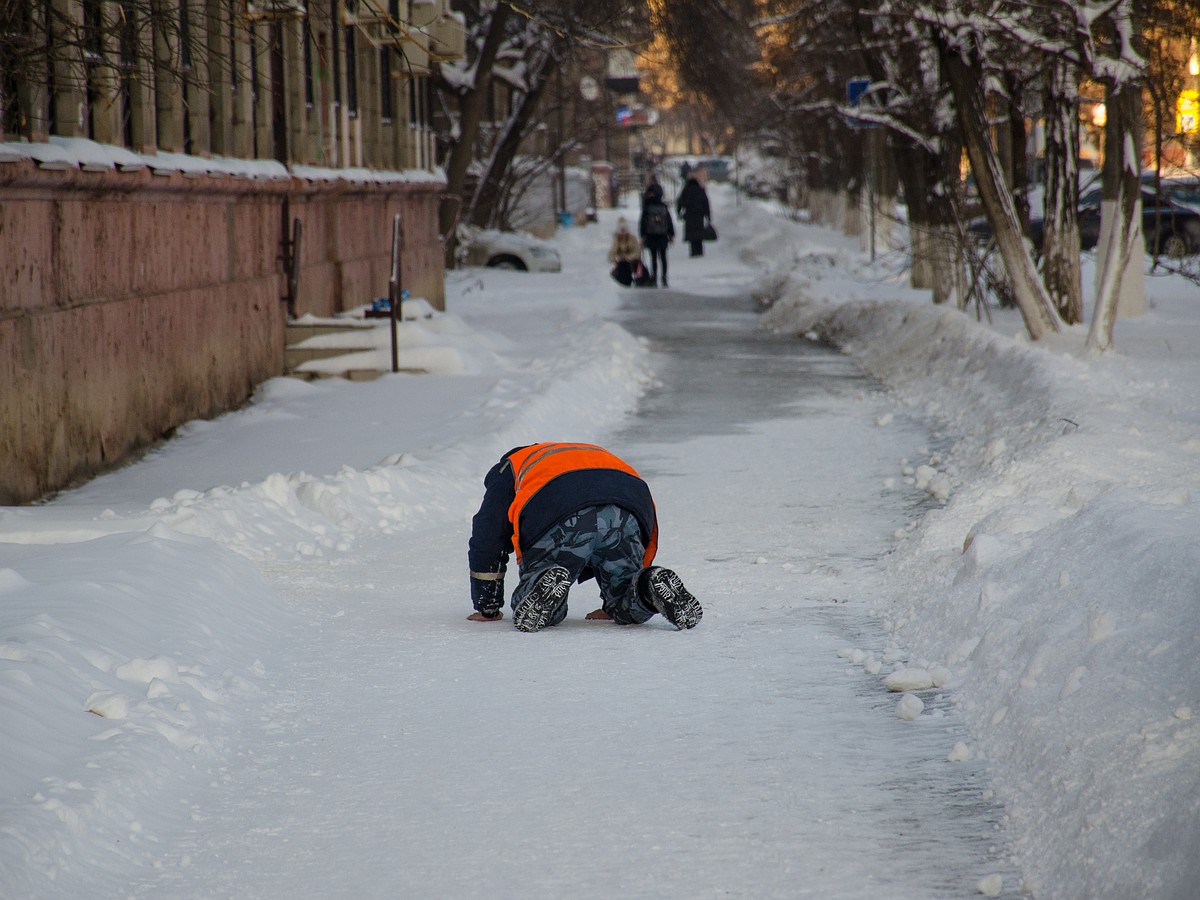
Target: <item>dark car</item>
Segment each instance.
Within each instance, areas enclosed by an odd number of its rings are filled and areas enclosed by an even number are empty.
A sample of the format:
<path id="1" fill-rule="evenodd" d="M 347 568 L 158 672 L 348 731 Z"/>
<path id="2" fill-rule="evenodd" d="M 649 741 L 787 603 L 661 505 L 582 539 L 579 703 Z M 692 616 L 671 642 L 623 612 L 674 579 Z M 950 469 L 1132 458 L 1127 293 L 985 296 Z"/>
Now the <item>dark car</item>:
<path id="1" fill-rule="evenodd" d="M 1148 250 L 1156 255 L 1177 258 L 1200 253 L 1200 183 L 1192 180 L 1163 180 L 1161 193 L 1155 193 L 1152 183 L 1143 178 L 1142 199 L 1142 226 Z M 1081 249 L 1090 251 L 1100 242 L 1102 191 L 1097 187 L 1086 191 L 1080 199 L 1078 213 Z M 968 225 L 968 233 L 979 243 L 988 243 L 991 239 L 991 230 L 986 218 L 972 220 Z M 1030 238 L 1036 254 L 1040 254 L 1043 240 L 1043 222 L 1041 216 L 1030 220 Z"/>

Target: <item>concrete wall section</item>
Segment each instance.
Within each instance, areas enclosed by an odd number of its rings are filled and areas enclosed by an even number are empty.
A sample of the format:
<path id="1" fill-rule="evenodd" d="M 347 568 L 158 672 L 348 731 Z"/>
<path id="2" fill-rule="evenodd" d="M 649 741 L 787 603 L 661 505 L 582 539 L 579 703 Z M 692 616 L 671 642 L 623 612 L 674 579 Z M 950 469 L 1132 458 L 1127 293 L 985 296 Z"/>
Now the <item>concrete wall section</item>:
<path id="1" fill-rule="evenodd" d="M 390 275 L 393 217 L 400 214 L 402 231 L 401 284 L 412 296 L 427 299 L 434 308 L 444 309 L 444 277 L 443 248 L 437 229 L 437 206 L 441 183 L 418 182 L 413 184 L 348 185 L 336 189 L 319 183 L 291 195 L 289 214 L 302 222 L 301 261 L 297 315 L 310 314 L 322 316 L 368 304 L 376 298 L 387 296 Z"/>
<path id="2" fill-rule="evenodd" d="M 298 313 L 331 314 L 387 294 L 392 216 L 399 211 L 406 226 L 405 282 L 412 293 L 442 307 L 442 259 L 436 227 L 437 182 L 352 185 L 301 180 L 256 181 L 245 178 L 39 170 L 31 162 L 0 165 L 0 460 L 0 504 L 31 501 L 109 467 L 191 419 L 212 416 L 242 405 L 258 383 L 282 372 L 286 312 L 280 254 L 284 201 L 304 221 Z"/>

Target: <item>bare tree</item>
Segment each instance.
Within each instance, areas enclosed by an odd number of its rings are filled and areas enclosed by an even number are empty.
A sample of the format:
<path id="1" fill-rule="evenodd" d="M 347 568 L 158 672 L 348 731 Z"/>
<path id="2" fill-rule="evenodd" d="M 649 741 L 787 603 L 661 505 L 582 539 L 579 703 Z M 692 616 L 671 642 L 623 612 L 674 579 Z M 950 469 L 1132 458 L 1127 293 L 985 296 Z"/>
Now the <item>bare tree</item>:
<path id="1" fill-rule="evenodd" d="M 439 209 L 439 230 L 445 242 L 447 265 L 453 265 L 457 244 L 456 227 L 459 223 L 468 169 L 474 157 L 485 107 L 488 101 L 495 61 L 508 36 L 508 23 L 512 13 L 511 4 L 500 2 L 486 2 L 475 8 L 468 39 L 468 58 L 459 66 L 442 65 L 438 88 L 457 97 L 457 118 L 448 155 L 444 165 L 447 179 L 447 188 Z"/>
<path id="2" fill-rule="evenodd" d="M 1103 191 L 1105 203 L 1102 246 L 1094 312 L 1087 339 L 1088 347 L 1100 351 L 1110 347 L 1124 280 L 1131 274 L 1131 259 L 1136 267 L 1134 277 L 1141 278 L 1141 266 L 1134 254 L 1142 248 L 1140 205 L 1140 156 L 1141 86 L 1144 76 L 1144 60 L 1137 48 L 1140 25 L 1132 0 L 1111 0 L 1104 4 L 1090 0 L 1074 7 L 1078 52 L 1086 72 L 1105 86 L 1108 113 L 1105 134 L 1105 157 Z"/>
<path id="3" fill-rule="evenodd" d="M 984 65 L 980 36 L 972 30 L 952 27 L 944 20 L 938 22 L 934 31 L 934 40 L 939 52 L 939 59 L 951 89 L 968 156 L 982 203 L 1012 286 L 1013 296 L 1030 335 L 1035 340 L 1059 330 L 1059 320 L 1043 288 L 1020 226 L 1019 213 L 997 151 L 990 138 L 985 93 L 988 75 Z"/>
<path id="4" fill-rule="evenodd" d="M 1079 80 L 1076 65 L 1061 57 L 1048 57 L 1044 63 L 1044 109 L 1046 125 L 1045 183 L 1042 244 L 1043 280 L 1049 295 L 1059 315 L 1067 325 L 1083 322 L 1083 302 L 1079 250 L 1080 242 L 1077 210 L 1079 197 L 1078 160 L 1080 152 L 1077 113 Z"/>
<path id="5" fill-rule="evenodd" d="M 514 170 L 514 163 L 531 134 L 554 113 L 561 98 L 551 100 L 548 84 L 580 48 L 607 48 L 625 45 L 644 19 L 644 8 L 633 0 L 535 0 L 516 6 L 507 0 L 486 0 L 465 7 L 469 30 L 467 59 L 462 63 L 442 65 L 435 84 L 452 123 L 445 165 L 449 187 L 440 209 L 440 229 L 446 240 L 448 264 L 453 261 L 458 223 L 494 224 L 508 204 L 507 195 L 538 170 L 537 165 Z M 558 134 L 559 144 L 544 160 L 556 161 L 574 145 L 571 137 Z M 471 184 L 472 169 L 478 176 Z"/>

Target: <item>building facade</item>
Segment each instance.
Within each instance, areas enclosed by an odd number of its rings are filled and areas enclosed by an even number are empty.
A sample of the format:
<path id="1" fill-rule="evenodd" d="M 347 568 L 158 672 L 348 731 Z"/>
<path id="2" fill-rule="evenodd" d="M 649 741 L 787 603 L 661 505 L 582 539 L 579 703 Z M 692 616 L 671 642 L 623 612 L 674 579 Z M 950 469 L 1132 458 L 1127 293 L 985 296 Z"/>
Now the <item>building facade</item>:
<path id="1" fill-rule="evenodd" d="M 0 11 L 0 380 L 0 503 L 31 501 L 113 465 L 192 418 L 212 416 L 241 405 L 260 381 L 282 372 L 284 327 L 289 316 L 328 315 L 360 306 L 388 292 L 393 218 L 401 216 L 404 249 L 400 272 L 404 288 L 441 308 L 444 275 L 436 208 L 443 181 L 434 166 L 428 99 L 431 66 L 462 54 L 464 29 L 444 0 L 14 0 Z"/>

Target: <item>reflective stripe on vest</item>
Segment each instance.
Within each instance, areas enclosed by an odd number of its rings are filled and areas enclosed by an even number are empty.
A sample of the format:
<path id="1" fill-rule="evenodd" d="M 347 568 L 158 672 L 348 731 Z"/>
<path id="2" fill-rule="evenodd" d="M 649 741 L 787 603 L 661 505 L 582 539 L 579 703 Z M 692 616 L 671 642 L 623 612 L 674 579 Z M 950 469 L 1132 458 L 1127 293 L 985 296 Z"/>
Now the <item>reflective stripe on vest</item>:
<path id="1" fill-rule="evenodd" d="M 514 479 L 515 497 L 509 509 L 509 518 L 513 528 L 513 546 L 519 563 L 522 555 L 520 547 L 519 526 L 520 515 L 527 502 L 543 487 L 555 478 L 567 472 L 590 469 L 612 469 L 640 478 L 636 470 L 623 460 L 598 445 L 566 443 L 542 443 L 523 448 L 509 455 Z M 657 535 L 657 523 L 647 551 L 648 560 L 653 558 Z"/>

